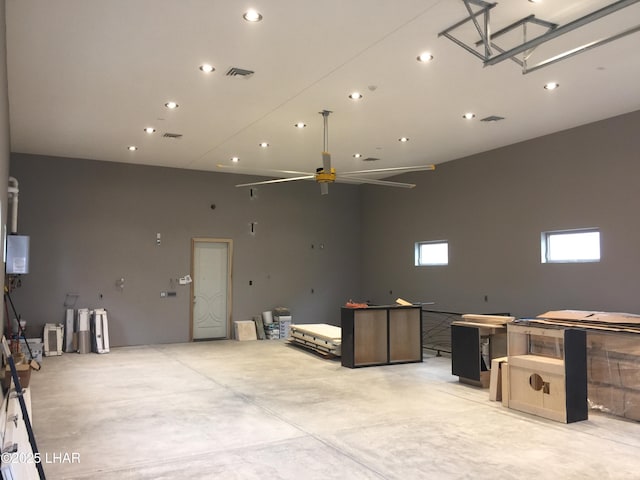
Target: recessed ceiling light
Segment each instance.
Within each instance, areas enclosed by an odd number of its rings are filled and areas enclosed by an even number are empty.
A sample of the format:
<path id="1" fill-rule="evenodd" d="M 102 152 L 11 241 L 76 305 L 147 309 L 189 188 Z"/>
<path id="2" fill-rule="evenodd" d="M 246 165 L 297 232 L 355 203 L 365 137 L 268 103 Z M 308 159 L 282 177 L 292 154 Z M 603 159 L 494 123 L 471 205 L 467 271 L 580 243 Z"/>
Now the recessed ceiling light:
<path id="1" fill-rule="evenodd" d="M 239 162 L 240 158 L 239 160 L 239 157 L 233 157 L 232 156 L 231 161 L 235 163 Z"/>
<path id="2" fill-rule="evenodd" d="M 265 142 L 261 142 L 259 145 L 260 147 L 265 148 L 269 147 L 269 143 Z"/>
<path id="3" fill-rule="evenodd" d="M 542 0 L 529 0 L 530 3 L 541 3 Z"/>
<path id="4" fill-rule="evenodd" d="M 418 61 L 421 62 L 428 62 L 432 60 L 433 60 L 434 57 L 428 52 L 422 52 L 417 58 Z"/>
<path id="5" fill-rule="evenodd" d="M 475 114 L 470 112 L 463 114 L 463 118 L 469 120 L 475 118 Z"/>
<path id="6" fill-rule="evenodd" d="M 352 156 L 355 158 L 361 158 L 362 156 L 362 154 L 358 153 L 356 153 Z"/>
<path id="7" fill-rule="evenodd" d="M 350 100 L 351 99 L 354 100 L 358 100 L 363 98 L 363 95 L 358 92 L 354 92 L 349 95 Z"/>
<path id="8" fill-rule="evenodd" d="M 212 65 L 208 64 L 204 64 L 199 67 L 199 69 L 202 71 L 206 73 L 210 73 L 214 71 L 215 71 L 215 69 Z"/>
<path id="9" fill-rule="evenodd" d="M 165 102 L 165 107 L 170 108 L 168 109 L 173 109 L 178 108 L 179 105 L 175 102 L 171 101 L 166 103 Z"/>
<path id="10" fill-rule="evenodd" d="M 400 139 L 399 137 L 399 141 L 404 143 L 409 141 L 409 138 L 405 137 L 401 137 Z"/>
<path id="11" fill-rule="evenodd" d="M 133 146 L 129 146 L 126 148 L 130 151 L 135 151 L 139 148 L 138 147 L 131 145 Z"/>
<path id="12" fill-rule="evenodd" d="M 156 130 L 155 128 L 151 127 L 146 127 L 144 130 L 146 133 L 151 134 L 155 132 Z"/>
<path id="13" fill-rule="evenodd" d="M 263 17 L 260 13 L 253 9 L 249 10 L 243 14 L 243 17 L 246 21 L 251 22 L 257 22 L 261 21 Z"/>
<path id="14" fill-rule="evenodd" d="M 293 125 L 297 128 L 300 128 L 301 129 L 306 127 L 306 124 L 302 122 L 299 122 Z"/>
<path id="15" fill-rule="evenodd" d="M 559 83 L 554 82 L 550 82 L 544 85 L 544 87 L 545 89 L 549 90 L 553 90 L 559 87 L 560 86 Z"/>

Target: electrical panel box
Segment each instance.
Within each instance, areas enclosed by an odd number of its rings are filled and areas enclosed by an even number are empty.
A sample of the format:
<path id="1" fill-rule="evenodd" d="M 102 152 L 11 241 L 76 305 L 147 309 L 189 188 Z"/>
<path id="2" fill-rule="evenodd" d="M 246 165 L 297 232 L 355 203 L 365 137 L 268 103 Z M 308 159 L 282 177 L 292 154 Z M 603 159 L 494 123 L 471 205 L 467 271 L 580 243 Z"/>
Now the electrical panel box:
<path id="1" fill-rule="evenodd" d="M 13 235 L 7 235 L 7 249 L 6 272 L 8 274 L 25 274 L 29 273 L 29 236 Z"/>

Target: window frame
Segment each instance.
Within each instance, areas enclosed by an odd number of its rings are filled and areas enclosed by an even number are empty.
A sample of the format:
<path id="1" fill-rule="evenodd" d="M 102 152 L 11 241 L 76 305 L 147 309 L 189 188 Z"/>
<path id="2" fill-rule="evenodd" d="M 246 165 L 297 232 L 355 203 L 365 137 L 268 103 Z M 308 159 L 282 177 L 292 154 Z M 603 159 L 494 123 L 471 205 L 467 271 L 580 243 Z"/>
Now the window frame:
<path id="1" fill-rule="evenodd" d="M 584 228 L 560 230 L 546 231 L 541 233 L 541 263 L 546 264 L 564 264 L 587 263 L 598 263 L 602 260 L 601 243 L 601 235 L 600 228 L 596 227 L 590 227 L 588 228 Z M 570 235 L 575 234 L 580 234 L 583 233 L 598 233 L 598 258 L 582 259 L 549 259 L 550 251 L 550 244 L 549 239 L 554 236 Z"/>
<path id="2" fill-rule="evenodd" d="M 449 240 L 432 240 L 430 241 L 423 241 L 415 242 L 415 261 L 414 263 L 416 267 L 446 266 L 449 265 Z M 446 263 L 436 262 L 422 263 L 421 247 L 427 245 L 446 245 L 446 252 L 447 256 Z"/>

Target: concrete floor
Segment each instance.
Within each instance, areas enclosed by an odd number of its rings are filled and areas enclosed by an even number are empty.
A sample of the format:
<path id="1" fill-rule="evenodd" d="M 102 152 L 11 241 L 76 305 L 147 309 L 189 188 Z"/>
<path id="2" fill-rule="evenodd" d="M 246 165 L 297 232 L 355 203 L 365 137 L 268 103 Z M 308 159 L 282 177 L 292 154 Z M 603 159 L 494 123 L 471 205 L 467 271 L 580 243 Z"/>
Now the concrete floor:
<path id="1" fill-rule="evenodd" d="M 42 371 L 32 373 L 31 387 L 34 426 L 40 452 L 51 461 L 44 466 L 48 479 L 350 479 L 640 479 L 640 424 L 592 412 L 588 421 L 565 425 L 503 408 L 500 403 L 488 401 L 488 391 L 460 384 L 450 373 L 450 358 L 425 357 L 424 363 L 353 369 L 342 368 L 338 360 L 326 360 L 279 341 L 240 342 L 220 341 L 200 343 L 118 348 L 105 355 L 75 354 L 44 358 Z M 52 462 L 55 454 L 79 454 L 80 463 Z"/>

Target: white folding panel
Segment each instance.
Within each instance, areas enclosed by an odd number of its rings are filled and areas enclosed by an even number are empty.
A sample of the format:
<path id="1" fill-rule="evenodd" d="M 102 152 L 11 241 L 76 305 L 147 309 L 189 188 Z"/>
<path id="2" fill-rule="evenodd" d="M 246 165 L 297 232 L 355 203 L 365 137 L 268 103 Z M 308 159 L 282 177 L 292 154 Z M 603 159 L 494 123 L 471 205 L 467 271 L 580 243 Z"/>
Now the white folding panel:
<path id="1" fill-rule="evenodd" d="M 73 309 L 67 309 L 66 312 L 64 332 L 64 352 L 70 352 L 74 351 L 73 346 L 74 320 L 74 315 L 75 313 Z"/>
<path id="2" fill-rule="evenodd" d="M 108 328 L 107 311 L 104 309 L 95 309 L 93 312 L 91 321 L 92 335 L 92 350 L 97 353 L 109 353 L 109 337 Z"/>
<path id="3" fill-rule="evenodd" d="M 63 324 L 53 324 L 49 323 L 44 326 L 43 342 L 44 344 L 44 356 L 55 356 L 62 355 L 63 343 Z"/>

